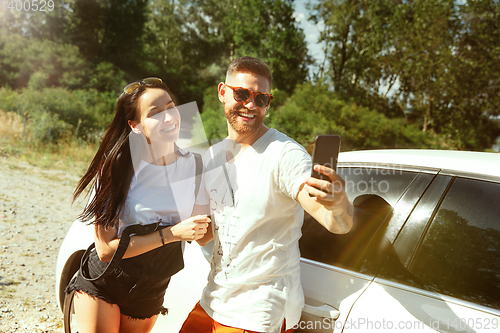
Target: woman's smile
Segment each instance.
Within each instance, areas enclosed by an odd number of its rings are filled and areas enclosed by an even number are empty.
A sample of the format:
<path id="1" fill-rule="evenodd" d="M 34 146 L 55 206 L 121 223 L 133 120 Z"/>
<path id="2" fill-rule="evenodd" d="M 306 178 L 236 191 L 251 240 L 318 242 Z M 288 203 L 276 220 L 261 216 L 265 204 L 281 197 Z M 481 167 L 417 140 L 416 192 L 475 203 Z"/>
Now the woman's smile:
<path id="1" fill-rule="evenodd" d="M 168 127 L 161 130 L 161 132 L 168 132 L 173 130 L 177 127 L 176 124 L 172 124 L 172 125 Z"/>

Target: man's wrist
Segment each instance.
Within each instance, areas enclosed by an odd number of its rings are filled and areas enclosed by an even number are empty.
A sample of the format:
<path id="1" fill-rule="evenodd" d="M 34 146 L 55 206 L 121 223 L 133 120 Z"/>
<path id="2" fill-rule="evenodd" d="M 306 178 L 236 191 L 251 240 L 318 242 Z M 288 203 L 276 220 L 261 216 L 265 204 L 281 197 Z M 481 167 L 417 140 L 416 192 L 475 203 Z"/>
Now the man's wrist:
<path id="1" fill-rule="evenodd" d="M 352 205 L 347 196 L 347 195 L 344 194 L 341 199 L 341 200 L 336 202 L 335 204 L 330 207 L 325 207 L 327 210 L 331 212 L 332 216 L 335 216 L 341 214 L 345 212 L 350 216 L 354 215 L 353 214 L 353 209 Z"/>
<path id="2" fill-rule="evenodd" d="M 339 233 L 347 233 L 351 229 L 352 223 L 353 213 L 354 209 L 352 204 L 345 194 L 342 202 L 337 205 L 328 211 L 330 214 L 331 221 L 337 225 L 337 229 Z"/>

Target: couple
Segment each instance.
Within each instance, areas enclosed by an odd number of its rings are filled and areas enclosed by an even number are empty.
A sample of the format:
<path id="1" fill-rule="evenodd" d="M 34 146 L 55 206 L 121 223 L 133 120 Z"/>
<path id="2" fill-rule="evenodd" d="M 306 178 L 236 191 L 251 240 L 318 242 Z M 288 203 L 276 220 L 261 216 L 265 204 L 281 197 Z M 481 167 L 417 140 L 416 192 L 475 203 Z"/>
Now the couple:
<path id="1" fill-rule="evenodd" d="M 270 93 L 272 78 L 268 65 L 255 58 L 242 56 L 229 65 L 225 83 L 219 83 L 218 92 L 227 118 L 229 137 L 211 148 L 205 155 L 200 189 L 195 196 L 197 186 L 194 178 L 186 175 L 194 173 L 196 160 L 193 155 L 178 149 L 176 145 L 180 116 L 169 91 L 160 79 L 149 79 L 130 84 L 119 98 L 116 115 L 91 165 L 75 191 L 76 197 L 96 178 L 96 194 L 82 215 L 88 219 L 95 217 L 95 251 L 90 251 L 88 264 L 71 283 L 68 291 L 75 290 L 75 310 L 80 332 L 150 332 L 162 309 L 163 297 L 171 275 L 183 268 L 181 240 L 196 240 L 201 246 L 214 239 L 214 246 L 209 277 L 200 301 L 186 319 L 180 332 L 291 332 L 300 319 L 303 297 L 300 281 L 298 241 L 300 237 L 304 209 L 332 233 L 347 233 L 352 225 L 352 205 L 347 198 L 340 177 L 332 170 L 323 166 L 314 166 L 315 170 L 328 176 L 333 182 L 310 178 L 311 158 L 302 147 L 282 133 L 262 125 L 272 99 Z M 152 144 L 156 136 L 168 143 L 150 162 L 150 177 L 166 172 L 170 180 L 179 176 L 192 181 L 179 192 L 167 186 L 152 190 L 140 185 L 132 165 L 128 137 L 130 130 L 134 133 L 144 133 L 148 144 Z M 97 275 L 114 255 L 128 226 L 138 223 L 150 224 L 161 220 L 147 233 L 135 232 L 117 269 L 99 281 L 82 278 L 83 272 L 91 277 Z"/>

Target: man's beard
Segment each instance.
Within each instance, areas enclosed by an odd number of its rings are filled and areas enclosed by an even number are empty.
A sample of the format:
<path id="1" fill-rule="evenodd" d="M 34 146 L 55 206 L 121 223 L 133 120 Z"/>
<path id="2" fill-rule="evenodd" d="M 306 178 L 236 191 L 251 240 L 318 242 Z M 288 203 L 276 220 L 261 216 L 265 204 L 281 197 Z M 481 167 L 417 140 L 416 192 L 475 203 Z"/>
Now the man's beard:
<path id="1" fill-rule="evenodd" d="M 247 109 L 241 104 L 230 110 L 225 109 L 224 112 L 227 119 L 231 127 L 239 134 L 250 134 L 255 132 L 262 125 L 264 120 L 264 116 L 259 112 L 252 112 Z M 255 116 L 254 117 L 250 124 L 247 122 L 238 121 L 239 116 L 238 113 L 240 112 L 247 113 Z"/>

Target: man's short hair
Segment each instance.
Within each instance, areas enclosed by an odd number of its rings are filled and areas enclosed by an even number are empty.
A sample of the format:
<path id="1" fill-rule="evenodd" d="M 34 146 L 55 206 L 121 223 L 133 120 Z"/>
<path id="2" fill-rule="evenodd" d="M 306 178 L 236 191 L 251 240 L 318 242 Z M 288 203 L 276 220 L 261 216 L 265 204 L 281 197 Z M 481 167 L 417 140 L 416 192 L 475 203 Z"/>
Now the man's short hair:
<path id="1" fill-rule="evenodd" d="M 270 70 L 268 66 L 264 62 L 257 58 L 246 56 L 235 59 L 232 61 L 228 67 L 226 75 L 226 80 L 231 77 L 236 75 L 239 73 L 246 73 L 255 74 L 266 78 L 269 82 L 269 88 L 272 84 L 272 75 Z"/>

